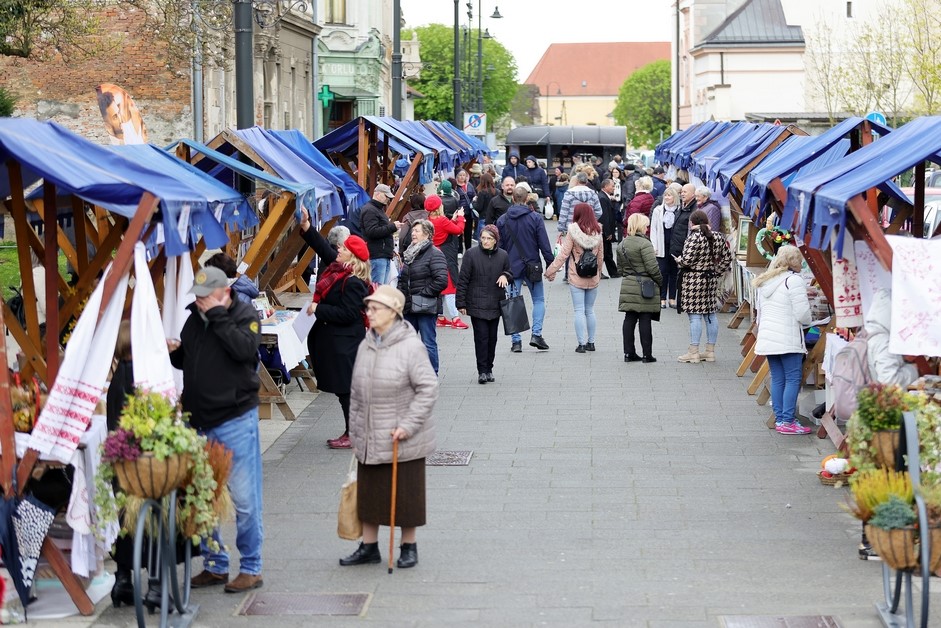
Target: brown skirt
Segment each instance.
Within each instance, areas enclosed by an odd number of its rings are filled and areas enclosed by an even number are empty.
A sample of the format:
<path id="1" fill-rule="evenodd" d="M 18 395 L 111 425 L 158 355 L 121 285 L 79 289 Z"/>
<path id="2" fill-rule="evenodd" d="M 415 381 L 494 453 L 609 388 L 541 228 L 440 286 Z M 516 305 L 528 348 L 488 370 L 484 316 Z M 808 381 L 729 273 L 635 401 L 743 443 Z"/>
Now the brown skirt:
<path id="1" fill-rule="evenodd" d="M 392 471 L 392 464 L 364 465 L 358 462 L 357 473 L 357 511 L 362 522 L 388 526 L 390 522 Z M 397 527 L 418 527 L 426 524 L 426 503 L 425 458 L 404 462 L 398 462 L 397 480 L 398 480 L 395 523 Z"/>

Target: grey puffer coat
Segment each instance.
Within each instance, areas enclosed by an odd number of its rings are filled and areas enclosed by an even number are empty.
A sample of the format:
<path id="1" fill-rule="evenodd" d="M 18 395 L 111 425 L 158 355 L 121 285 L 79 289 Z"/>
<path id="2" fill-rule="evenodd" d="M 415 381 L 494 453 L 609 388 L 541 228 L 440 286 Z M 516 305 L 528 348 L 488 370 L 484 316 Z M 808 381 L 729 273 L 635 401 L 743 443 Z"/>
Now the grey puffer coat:
<path id="1" fill-rule="evenodd" d="M 625 238 L 618 246 L 616 250 L 619 272 L 622 277 L 618 310 L 623 311 L 659 313 L 660 309 L 660 288 L 662 284 L 662 278 L 653 245 L 644 235 L 633 235 Z M 654 297 L 649 299 L 642 298 L 638 278 L 635 273 L 653 280 L 657 285 Z"/>
<path id="2" fill-rule="evenodd" d="M 363 464 L 387 464 L 392 462 L 392 445 L 391 434 L 398 426 L 408 433 L 408 439 L 399 442 L 398 459 L 403 462 L 427 457 L 436 450 L 436 441 L 433 411 L 438 395 L 438 379 L 433 370 L 426 350 L 415 330 L 407 321 L 399 320 L 380 338 L 372 329 L 360 345 L 356 357 L 352 378 L 350 409 L 350 437 L 356 457 Z"/>

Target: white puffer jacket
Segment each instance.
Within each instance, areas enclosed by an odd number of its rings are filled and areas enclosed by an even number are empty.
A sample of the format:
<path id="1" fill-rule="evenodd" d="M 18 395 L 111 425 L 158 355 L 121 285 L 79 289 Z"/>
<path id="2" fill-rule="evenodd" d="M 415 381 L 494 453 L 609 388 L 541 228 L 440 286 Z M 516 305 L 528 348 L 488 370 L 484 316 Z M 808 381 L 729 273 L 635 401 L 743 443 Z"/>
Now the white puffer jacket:
<path id="1" fill-rule="evenodd" d="M 918 378 L 918 371 L 915 365 L 906 363 L 902 356 L 890 352 L 891 296 L 887 290 L 879 289 L 874 294 L 872 302 L 865 316 L 865 329 L 868 334 L 867 345 L 867 359 L 872 379 L 882 384 L 906 387 Z"/>
<path id="2" fill-rule="evenodd" d="M 793 353 L 806 353 L 802 326 L 807 326 L 811 321 L 811 312 L 805 282 L 799 274 L 787 272 L 771 280 L 757 289 L 758 329 L 755 351 L 757 355 L 777 355 Z"/>
<path id="3" fill-rule="evenodd" d="M 350 421 L 350 437 L 356 457 L 362 464 L 387 464 L 392 462 L 392 445 L 391 434 L 397 426 L 408 432 L 408 439 L 399 442 L 399 460 L 403 462 L 426 457 L 435 451 L 436 441 L 432 410 L 438 397 L 438 379 L 431 366 L 427 351 L 412 326 L 404 321 L 399 321 L 379 339 L 373 331 L 369 331 L 359 347 L 354 365 L 351 384 Z"/>

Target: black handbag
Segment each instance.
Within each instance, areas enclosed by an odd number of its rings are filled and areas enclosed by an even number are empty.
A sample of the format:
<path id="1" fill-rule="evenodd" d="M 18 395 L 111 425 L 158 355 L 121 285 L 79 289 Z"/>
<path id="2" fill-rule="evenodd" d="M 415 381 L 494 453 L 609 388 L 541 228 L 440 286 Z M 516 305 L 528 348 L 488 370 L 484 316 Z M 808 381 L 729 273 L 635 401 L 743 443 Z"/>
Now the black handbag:
<path id="1" fill-rule="evenodd" d="M 530 325 L 523 296 L 518 292 L 514 295 L 507 291 L 507 298 L 500 301 L 499 305 L 503 321 L 504 331 L 505 335 L 517 334 L 530 329 Z"/>
<path id="2" fill-rule="evenodd" d="M 526 278 L 530 283 L 537 283 L 543 280 L 543 270 L 541 261 L 538 258 L 538 253 L 536 261 L 529 261 L 523 258 L 524 266 L 524 270 Z M 518 246 L 515 235 L 509 227 L 508 221 L 505 229 L 511 239 L 513 246 Z M 522 258 L 522 254 L 520 254 L 521 260 Z"/>
<path id="3" fill-rule="evenodd" d="M 438 299 L 435 297 L 431 297 L 419 294 L 411 295 L 411 307 L 410 312 L 413 314 L 437 314 L 438 310 Z"/>
<path id="4" fill-rule="evenodd" d="M 634 275 L 639 285 L 642 299 L 651 299 L 655 297 L 656 293 L 656 283 L 651 278 L 643 276 L 635 272 Z"/>

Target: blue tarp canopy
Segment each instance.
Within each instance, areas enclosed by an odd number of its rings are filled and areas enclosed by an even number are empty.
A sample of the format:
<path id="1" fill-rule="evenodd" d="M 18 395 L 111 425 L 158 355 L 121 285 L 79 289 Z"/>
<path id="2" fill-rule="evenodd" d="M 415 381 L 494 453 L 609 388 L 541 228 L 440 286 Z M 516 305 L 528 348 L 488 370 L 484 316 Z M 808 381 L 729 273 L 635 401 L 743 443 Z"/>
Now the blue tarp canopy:
<path id="1" fill-rule="evenodd" d="M 386 123 L 387 118 L 380 118 L 372 116 L 365 116 L 361 118 L 377 128 L 377 140 L 381 148 L 387 142 L 391 149 L 403 155 L 407 155 L 410 159 L 420 153 L 423 157 L 419 170 L 419 183 L 424 184 L 430 183 L 433 179 L 435 154 L 433 149 L 412 138 L 409 134 Z M 355 154 L 349 150 L 358 146 L 359 136 L 359 117 L 315 141 L 313 145 L 327 156 L 331 153 L 340 153 L 355 159 Z"/>
<path id="2" fill-rule="evenodd" d="M 487 155 L 491 157 L 495 156 L 497 151 L 493 150 L 485 143 L 474 136 L 468 134 L 448 122 L 428 121 L 422 123 L 433 128 L 445 130 L 467 142 L 476 156 Z"/>
<path id="3" fill-rule="evenodd" d="M 835 250 L 842 251 L 846 220 L 846 204 L 851 198 L 872 188 L 876 188 L 906 203 L 912 203 L 890 178 L 926 159 L 941 164 L 941 117 L 924 117 L 915 120 L 850 154 L 818 172 L 795 178 L 788 189 L 788 198 L 785 206 L 788 211 L 799 211 L 800 224 L 810 226 L 812 234 L 810 246 L 819 249 L 828 247 L 834 228 L 839 228 Z"/>
<path id="4" fill-rule="evenodd" d="M 786 126 L 767 124 L 763 124 L 750 135 L 739 145 L 717 160 L 712 169 L 708 183 L 711 186 L 717 182 L 722 195 L 728 195 L 731 191 L 732 177 L 762 153 L 787 130 Z"/>
<path id="5" fill-rule="evenodd" d="M 338 189 L 342 202 L 348 211 L 352 211 L 369 201 L 369 194 L 345 171 L 335 165 L 313 146 L 311 142 L 298 130 L 286 130 L 280 131 L 270 130 L 269 134 L 289 148 L 301 159 L 319 172 Z"/>
<path id="6" fill-rule="evenodd" d="M 381 118 L 385 124 L 425 146 L 431 148 L 437 154 L 437 170 L 452 170 L 461 159 L 466 157 L 461 147 L 438 137 L 422 124 L 415 121 L 400 121 L 393 118 Z"/>
<path id="7" fill-rule="evenodd" d="M 322 219 L 325 221 L 335 217 L 343 217 L 345 213 L 344 206 L 337 191 L 335 184 L 301 158 L 283 143 L 279 141 L 263 128 L 257 126 L 252 128 L 236 130 L 233 132 L 254 150 L 281 178 L 301 184 L 313 186 L 309 194 L 313 194 L 315 206 L 320 205 Z"/>
<path id="8" fill-rule="evenodd" d="M 655 147 L 655 159 L 661 163 L 670 163 L 669 158 L 669 151 L 677 144 L 697 133 L 702 133 L 703 126 L 710 127 L 717 123 L 710 121 L 694 124 L 686 129 L 677 131 L 670 136 Z"/>
<path id="9" fill-rule="evenodd" d="M 742 206 L 747 214 L 756 204 L 763 209 L 769 201 L 767 188 L 771 181 L 778 177 L 787 184 L 800 169 L 802 176 L 825 167 L 837 159 L 845 155 L 849 147 L 841 140 L 849 133 L 865 121 L 862 117 L 853 117 L 841 122 L 821 135 L 799 142 L 792 152 L 770 161 L 766 160 L 757 166 L 748 176 Z M 883 135 L 891 133 L 893 128 L 870 122 L 874 130 Z M 783 224 L 792 224 L 794 214 L 785 209 Z"/>
<path id="10" fill-rule="evenodd" d="M 166 255 L 173 256 L 184 254 L 194 248 L 200 236 L 205 234 L 208 246 L 219 246 L 228 240 L 220 226 L 207 227 L 219 200 L 219 191 L 197 186 L 193 178 L 178 179 L 175 174 L 181 172 L 170 164 L 157 167 L 130 159 L 121 154 L 90 142 L 53 122 L 43 122 L 22 118 L 0 120 L 0 199 L 10 195 L 10 184 L 6 164 L 10 158 L 22 164 L 22 184 L 27 188 L 42 178 L 56 184 L 57 192 L 73 194 L 86 201 L 128 218 L 133 217 L 144 192 L 149 192 L 160 199 L 160 219 L 164 226 Z M 180 216 L 188 211 L 189 219 L 180 228 Z M 222 243 L 217 241 L 220 231 L 223 237 Z M 154 149 L 146 146 L 141 152 Z"/>
<path id="11" fill-rule="evenodd" d="M 314 194 L 315 186 L 311 183 L 302 183 L 286 180 L 266 172 L 193 140 L 181 139 L 176 143 L 184 145 L 206 157 L 192 165 L 198 169 L 207 173 L 214 178 L 236 188 L 238 176 L 262 182 L 274 188 L 279 188 L 293 193 L 297 199 L 296 214 L 299 219 L 301 206 L 306 208 L 311 215 L 315 215 L 316 209 L 316 200 Z"/>
<path id="12" fill-rule="evenodd" d="M 678 168 L 687 169 L 691 166 L 692 160 L 692 153 L 696 152 L 727 131 L 731 128 L 732 123 L 724 122 L 717 122 L 709 127 L 704 126 L 699 129 L 700 133 L 694 133 L 678 143 L 668 151 L 669 154 L 668 161 Z"/>
<path id="13" fill-rule="evenodd" d="M 747 137 L 756 132 L 760 125 L 744 122 L 733 124 L 723 133 L 707 145 L 697 150 L 690 156 L 691 160 L 687 169 L 691 175 L 697 177 L 703 181 L 707 181 L 716 161 L 745 141 Z"/>

